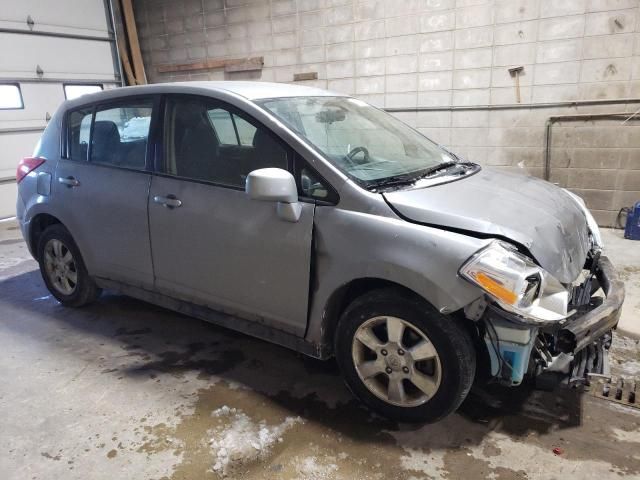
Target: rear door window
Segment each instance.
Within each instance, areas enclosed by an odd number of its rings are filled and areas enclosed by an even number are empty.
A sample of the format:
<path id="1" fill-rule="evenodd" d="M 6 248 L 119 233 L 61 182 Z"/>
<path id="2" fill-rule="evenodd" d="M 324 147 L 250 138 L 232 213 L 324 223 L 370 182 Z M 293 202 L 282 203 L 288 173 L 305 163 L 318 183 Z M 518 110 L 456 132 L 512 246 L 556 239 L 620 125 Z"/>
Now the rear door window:
<path id="1" fill-rule="evenodd" d="M 120 103 L 116 106 L 102 107 L 97 109 L 92 131 L 91 141 L 90 162 L 134 169 L 145 169 L 146 160 L 147 144 L 153 107 L 153 99 Z"/>

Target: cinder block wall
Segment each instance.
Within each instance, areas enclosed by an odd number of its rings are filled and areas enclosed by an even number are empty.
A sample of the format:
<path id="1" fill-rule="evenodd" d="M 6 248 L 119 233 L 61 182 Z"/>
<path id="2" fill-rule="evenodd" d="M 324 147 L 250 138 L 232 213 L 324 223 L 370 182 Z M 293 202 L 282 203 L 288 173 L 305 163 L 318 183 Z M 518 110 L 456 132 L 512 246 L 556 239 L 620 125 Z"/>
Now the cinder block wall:
<path id="1" fill-rule="evenodd" d="M 381 107 L 406 110 L 394 114 L 468 159 L 485 165 L 543 176 L 546 120 L 551 116 L 568 114 L 636 112 L 640 103 L 627 100 L 640 98 L 640 0 L 156 0 L 135 0 L 134 5 L 148 77 L 152 82 L 194 80 L 252 80 L 292 82 L 294 73 L 318 72 L 318 80 L 301 83 L 353 94 Z M 553 124 L 550 179 L 582 195 L 602 225 L 613 225 L 618 209 L 640 199 L 640 123 L 632 119 L 623 125 L 621 119 Z M 231 73 L 215 70 L 178 74 L 158 74 L 157 65 L 209 59 L 238 58 L 263 55 L 265 67 L 259 72 Z M 525 67 L 520 79 L 521 107 L 504 110 L 495 106 L 517 104 L 515 82 L 507 70 L 518 65 Z M 619 100 L 605 104 L 565 104 L 583 100 Z"/>

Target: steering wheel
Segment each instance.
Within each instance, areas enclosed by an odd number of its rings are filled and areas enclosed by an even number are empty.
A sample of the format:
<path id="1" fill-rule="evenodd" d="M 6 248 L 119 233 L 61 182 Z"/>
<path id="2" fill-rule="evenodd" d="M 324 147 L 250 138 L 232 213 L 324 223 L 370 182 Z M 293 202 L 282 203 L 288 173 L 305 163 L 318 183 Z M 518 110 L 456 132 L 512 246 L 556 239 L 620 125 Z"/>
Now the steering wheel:
<path id="1" fill-rule="evenodd" d="M 362 146 L 359 146 L 352 149 L 346 156 L 349 161 L 353 164 L 359 163 L 360 164 L 366 163 L 370 160 L 369 152 L 367 148 Z M 356 162 L 355 158 L 354 158 L 357 154 L 362 152 L 365 155 L 361 161 Z"/>

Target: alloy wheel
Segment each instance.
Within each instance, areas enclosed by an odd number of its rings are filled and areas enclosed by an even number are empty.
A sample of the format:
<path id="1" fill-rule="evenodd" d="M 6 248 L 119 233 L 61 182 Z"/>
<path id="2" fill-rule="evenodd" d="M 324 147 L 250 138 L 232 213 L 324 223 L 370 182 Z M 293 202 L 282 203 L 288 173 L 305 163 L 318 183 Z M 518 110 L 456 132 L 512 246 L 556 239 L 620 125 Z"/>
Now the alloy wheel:
<path id="1" fill-rule="evenodd" d="M 439 389 L 442 373 L 440 359 L 435 347 L 426 334 L 409 322 L 399 318 L 387 316 L 378 316 L 363 322 L 356 331 L 352 343 L 352 357 L 355 368 L 360 379 L 375 396 L 392 405 L 403 407 L 415 407 L 423 404 L 433 397 Z"/>
<path id="2" fill-rule="evenodd" d="M 45 246 L 44 251 L 44 261 L 45 271 L 50 282 L 58 292 L 67 296 L 72 295 L 76 288 L 78 279 L 78 274 L 75 260 L 70 250 L 64 243 L 57 239 L 50 239 Z"/>

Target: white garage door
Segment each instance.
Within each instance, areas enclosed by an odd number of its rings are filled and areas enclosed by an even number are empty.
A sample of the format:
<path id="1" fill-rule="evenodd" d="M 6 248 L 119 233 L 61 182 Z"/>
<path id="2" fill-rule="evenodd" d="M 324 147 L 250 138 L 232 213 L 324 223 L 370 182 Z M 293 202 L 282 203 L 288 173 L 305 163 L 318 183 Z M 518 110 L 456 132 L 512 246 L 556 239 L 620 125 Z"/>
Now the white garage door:
<path id="1" fill-rule="evenodd" d="M 103 88 L 112 88 L 120 85 L 117 54 L 108 0 L 0 0 L 0 218 L 15 215 L 16 188 L 15 177 L 17 163 L 22 157 L 30 156 L 47 121 L 66 96 L 70 98 L 83 92 Z"/>

